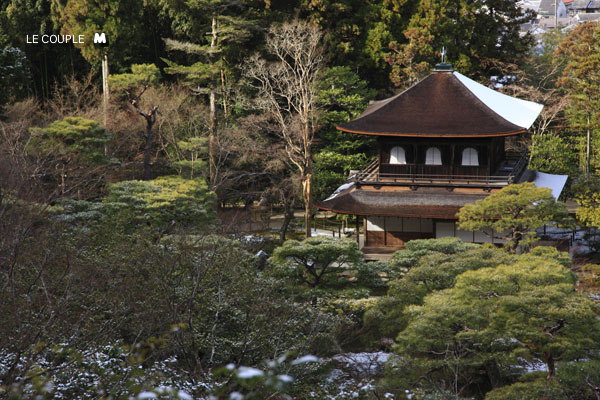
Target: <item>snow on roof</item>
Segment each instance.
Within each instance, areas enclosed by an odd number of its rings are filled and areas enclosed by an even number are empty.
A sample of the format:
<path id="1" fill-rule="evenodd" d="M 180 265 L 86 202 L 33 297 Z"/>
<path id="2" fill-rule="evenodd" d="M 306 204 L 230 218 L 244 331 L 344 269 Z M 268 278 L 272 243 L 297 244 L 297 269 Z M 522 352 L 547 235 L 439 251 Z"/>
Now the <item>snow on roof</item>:
<path id="1" fill-rule="evenodd" d="M 557 175 L 544 173 L 536 171 L 536 176 L 533 182 L 537 187 L 544 187 L 552 189 L 552 194 L 555 199 L 558 199 L 565 185 L 569 175 Z"/>
<path id="2" fill-rule="evenodd" d="M 353 186 L 354 186 L 355 182 L 349 182 L 342 185 L 335 190 L 333 194 L 328 197 L 328 198 L 323 201 L 326 201 L 331 200 L 338 196 L 341 192 Z M 351 179 L 352 177 L 348 178 Z"/>
<path id="3" fill-rule="evenodd" d="M 536 103 L 515 98 L 501 93 L 480 84 L 457 72 L 453 72 L 457 79 L 481 101 L 492 110 L 506 120 L 525 129 L 529 129 L 543 109 L 543 105 Z"/>

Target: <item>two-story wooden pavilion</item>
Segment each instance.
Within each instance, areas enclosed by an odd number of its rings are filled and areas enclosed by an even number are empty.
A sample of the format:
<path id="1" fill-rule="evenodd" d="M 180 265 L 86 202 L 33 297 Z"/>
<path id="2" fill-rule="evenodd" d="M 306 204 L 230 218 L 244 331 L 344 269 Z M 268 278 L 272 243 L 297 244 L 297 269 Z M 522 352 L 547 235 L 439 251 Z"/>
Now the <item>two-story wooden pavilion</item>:
<path id="1" fill-rule="evenodd" d="M 378 136 L 379 156 L 366 168 L 355 175 L 327 199 L 314 205 L 320 209 L 345 214 L 364 216 L 365 247 L 401 246 L 410 239 L 456 236 L 470 242 L 490 242 L 495 240 L 483 232 L 460 231 L 456 226 L 457 213 L 462 206 L 484 198 L 493 192 L 521 179 L 528 160 L 524 155 L 513 156 L 505 151 L 505 138 L 525 133 L 542 111 L 542 105 L 508 96 L 484 86 L 453 70 L 450 64 L 439 64 L 431 74 L 404 92 L 382 101 L 372 102 L 358 118 L 337 127 L 341 132 Z"/>

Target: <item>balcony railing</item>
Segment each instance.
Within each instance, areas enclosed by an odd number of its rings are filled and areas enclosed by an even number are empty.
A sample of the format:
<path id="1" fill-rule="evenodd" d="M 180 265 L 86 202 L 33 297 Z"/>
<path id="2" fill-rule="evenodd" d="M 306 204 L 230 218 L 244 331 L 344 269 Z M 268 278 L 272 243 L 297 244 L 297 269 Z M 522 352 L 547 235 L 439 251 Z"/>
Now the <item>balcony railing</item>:
<path id="1" fill-rule="evenodd" d="M 447 167 L 448 173 L 429 174 L 422 172 L 429 166 L 409 165 L 405 166 L 409 173 L 382 173 L 379 169 L 379 161 L 376 159 L 365 168 L 356 174 L 353 180 L 360 184 L 399 186 L 403 185 L 412 186 L 433 186 L 456 187 L 481 187 L 488 188 L 503 187 L 516 182 L 526 167 L 528 162 L 528 155 L 523 153 L 519 159 L 509 159 L 504 161 L 501 166 L 494 175 L 484 174 L 473 175 L 461 174 L 453 174 L 449 173 L 450 169 Z"/>

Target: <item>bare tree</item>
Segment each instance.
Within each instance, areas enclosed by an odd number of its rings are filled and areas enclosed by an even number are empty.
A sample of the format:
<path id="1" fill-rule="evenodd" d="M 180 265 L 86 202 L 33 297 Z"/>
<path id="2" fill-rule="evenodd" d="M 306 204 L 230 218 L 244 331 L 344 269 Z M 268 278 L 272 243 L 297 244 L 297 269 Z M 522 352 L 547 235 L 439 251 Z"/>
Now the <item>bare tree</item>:
<path id="1" fill-rule="evenodd" d="M 270 62 L 255 54 L 246 63 L 245 76 L 250 79 L 250 84 L 258 91 L 254 103 L 256 108 L 269 115 L 278 126 L 278 134 L 284 143 L 287 157 L 290 163 L 294 165 L 300 177 L 305 208 L 305 222 L 306 236 L 310 237 L 312 186 L 312 147 L 317 116 L 317 98 L 316 89 L 319 73 L 323 65 L 323 56 L 320 44 L 322 34 L 317 27 L 301 21 L 296 21 L 272 27 L 268 31 L 266 41 L 266 49 L 274 61 Z"/>

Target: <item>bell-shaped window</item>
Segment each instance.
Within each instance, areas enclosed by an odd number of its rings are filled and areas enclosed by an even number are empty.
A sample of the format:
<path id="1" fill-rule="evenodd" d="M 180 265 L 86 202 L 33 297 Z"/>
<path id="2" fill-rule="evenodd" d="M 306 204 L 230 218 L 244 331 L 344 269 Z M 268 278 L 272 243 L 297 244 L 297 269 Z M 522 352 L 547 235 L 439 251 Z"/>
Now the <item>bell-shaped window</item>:
<path id="1" fill-rule="evenodd" d="M 442 165 L 441 152 L 438 147 L 431 147 L 427 149 L 426 154 L 425 164 L 428 165 Z"/>
<path id="2" fill-rule="evenodd" d="M 470 148 L 465 148 L 462 153 L 462 166 L 479 166 L 478 153 L 476 149 L 468 147 Z"/>
<path id="3" fill-rule="evenodd" d="M 405 150 L 403 147 L 399 146 L 394 146 L 390 151 L 390 158 L 389 163 L 392 164 L 407 164 L 406 159 L 406 155 Z"/>

